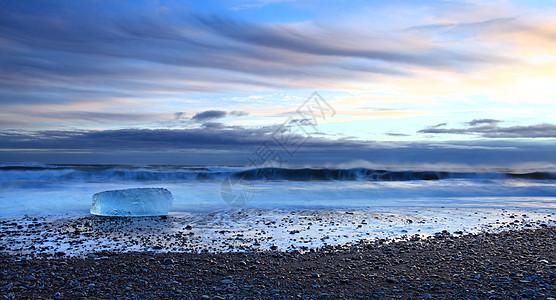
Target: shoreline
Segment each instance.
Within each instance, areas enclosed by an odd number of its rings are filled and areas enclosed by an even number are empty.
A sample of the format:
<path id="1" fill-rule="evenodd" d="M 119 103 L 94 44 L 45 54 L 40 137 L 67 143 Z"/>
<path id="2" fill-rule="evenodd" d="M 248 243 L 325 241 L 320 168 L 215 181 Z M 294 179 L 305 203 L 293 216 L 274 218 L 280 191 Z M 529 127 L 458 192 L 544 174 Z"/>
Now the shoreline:
<path id="1" fill-rule="evenodd" d="M 49 256 L 57 255 L 83 257 L 90 253 L 109 251 L 114 253 L 151 251 L 162 252 L 246 252 L 271 250 L 288 251 L 304 251 L 329 245 L 343 245 L 378 239 L 401 240 L 417 237 L 421 238 L 446 232 L 457 235 L 556 225 L 556 217 L 552 209 L 519 210 L 505 209 L 441 208 L 409 208 L 385 209 L 369 208 L 361 209 L 289 210 L 285 209 L 229 209 L 214 211 L 172 213 L 162 217 L 138 217 L 128 218 L 88 216 L 61 218 L 55 216 L 27 217 L 12 219 L 0 219 L 0 253 L 28 256 Z"/>
<path id="2" fill-rule="evenodd" d="M 537 229 L 510 230 L 493 233 L 468 234 L 456 237 L 447 232 L 422 239 L 414 238 L 404 241 L 391 241 L 380 239 L 349 245 L 326 246 L 304 252 L 290 251 L 225 252 L 221 253 L 130 252 L 126 253 L 101 252 L 88 255 L 84 258 L 71 257 L 35 258 L 28 259 L 15 255 L 0 254 L 0 263 L 6 267 L 1 272 L 1 295 L 8 299 L 45 297 L 52 298 L 115 298 L 132 299 L 145 298 L 230 299 L 297 298 L 301 299 L 376 298 L 476 298 L 504 299 L 509 298 L 556 299 L 556 227 L 544 225 Z"/>

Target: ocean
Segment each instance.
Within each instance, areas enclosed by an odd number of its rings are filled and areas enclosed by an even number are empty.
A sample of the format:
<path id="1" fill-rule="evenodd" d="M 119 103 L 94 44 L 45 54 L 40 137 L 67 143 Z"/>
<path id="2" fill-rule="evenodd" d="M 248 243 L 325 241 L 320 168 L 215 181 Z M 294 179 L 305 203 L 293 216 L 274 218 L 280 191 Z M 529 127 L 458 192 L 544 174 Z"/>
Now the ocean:
<path id="1" fill-rule="evenodd" d="M 0 169 L 0 213 L 2 217 L 41 214 L 71 213 L 87 215 L 90 207 L 92 194 L 106 190 L 137 187 L 164 187 L 174 194 L 174 211 L 180 211 L 203 208 L 222 208 L 230 205 L 222 196 L 225 181 L 230 180 L 231 193 L 249 190 L 244 207 L 266 209 L 393 207 L 410 207 L 541 208 L 556 209 L 556 173 L 535 171 L 474 171 L 380 170 L 361 168 L 340 169 L 324 168 L 254 168 L 223 166 L 131 166 L 109 165 L 2 165 Z"/>
<path id="2" fill-rule="evenodd" d="M 36 240 L 40 230 L 31 231 L 19 228 L 24 232 L 17 236 L 12 235 L 10 245 L 6 239 L 1 246 L 8 250 L 21 251 L 30 245 L 43 244 L 43 251 L 96 251 L 101 243 L 104 250 L 142 250 L 151 249 L 160 242 L 155 240 L 132 246 L 117 242 L 105 232 L 99 233 L 98 221 L 87 229 L 88 220 L 99 220 L 89 214 L 93 194 L 108 190 L 141 187 L 159 187 L 168 189 L 174 196 L 173 208 L 169 216 L 173 220 L 154 233 L 160 237 L 169 232 L 185 233 L 194 227 L 195 235 L 183 247 L 163 245 L 153 249 L 179 250 L 202 250 L 249 249 L 254 245 L 264 250 L 274 246 L 284 249 L 299 247 L 316 247 L 332 243 L 347 243 L 370 238 L 398 238 L 411 235 L 431 235 L 443 231 L 472 233 L 486 230 L 511 228 L 515 225 L 526 226 L 554 225 L 556 221 L 556 173 L 543 170 L 460 169 L 446 170 L 409 169 L 400 167 L 387 169 L 304 167 L 274 168 L 251 168 L 240 166 L 178 166 L 76 165 L 1 165 L 0 170 L 0 221 L 27 228 L 38 221 L 66 239 L 67 244 L 52 244 L 50 240 Z M 91 234 L 83 238 L 90 247 L 68 247 L 77 238 L 56 228 L 79 225 L 81 233 L 90 230 Z M 132 228 L 140 236 L 140 229 L 151 222 L 149 218 L 137 218 Z M 241 236 L 241 242 L 221 243 L 223 237 Z M 6 224 L 3 231 L 11 230 Z"/>

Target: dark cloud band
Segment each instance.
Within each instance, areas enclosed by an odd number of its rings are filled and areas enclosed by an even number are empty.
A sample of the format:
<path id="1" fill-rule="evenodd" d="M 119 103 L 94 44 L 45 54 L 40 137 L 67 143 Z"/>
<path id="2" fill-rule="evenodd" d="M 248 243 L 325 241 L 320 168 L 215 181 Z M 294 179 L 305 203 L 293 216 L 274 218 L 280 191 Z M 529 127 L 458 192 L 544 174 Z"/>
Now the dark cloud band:
<path id="1" fill-rule="evenodd" d="M 502 121 L 493 119 L 476 119 L 466 123 L 470 127 L 466 128 L 438 128 L 445 125 L 445 123 L 419 130 L 418 133 L 435 134 L 459 134 L 478 135 L 485 138 L 504 138 L 508 139 L 513 138 L 556 138 L 556 125 L 546 123 L 527 126 L 516 126 L 504 127 L 496 125 Z"/>

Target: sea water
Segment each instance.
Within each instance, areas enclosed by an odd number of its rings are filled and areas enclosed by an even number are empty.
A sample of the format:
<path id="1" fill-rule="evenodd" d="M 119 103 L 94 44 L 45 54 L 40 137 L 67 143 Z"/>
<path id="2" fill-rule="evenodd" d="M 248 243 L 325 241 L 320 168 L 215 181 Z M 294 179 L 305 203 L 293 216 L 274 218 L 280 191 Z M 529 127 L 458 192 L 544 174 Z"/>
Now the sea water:
<path id="1" fill-rule="evenodd" d="M 147 187 L 167 188 L 174 196 L 174 211 L 184 211 L 205 208 L 219 209 L 230 205 L 223 197 L 223 182 L 230 179 L 229 192 L 238 194 L 246 192 L 246 203 L 241 203 L 246 208 L 273 209 L 391 207 L 445 207 L 460 208 L 464 207 L 485 208 L 556 208 L 556 173 L 530 171 L 446 172 L 414 170 L 374 170 L 362 168 L 344 169 L 314 168 L 275 168 L 255 169 L 240 167 L 202 166 L 117 166 L 33 165 L 29 166 L 0 166 L 0 217 L 13 217 L 26 215 L 71 213 L 86 215 L 89 211 L 93 194 L 107 190 Z"/>
<path id="2" fill-rule="evenodd" d="M 81 254 L 100 250 L 131 251 L 159 249 L 162 242 L 162 251 L 224 251 L 238 249 L 298 249 L 302 247 L 317 247 L 328 244 L 344 244 L 372 238 L 399 238 L 412 235 L 432 235 L 442 231 L 472 233 L 489 230 L 556 225 L 556 173 L 541 170 L 459 170 L 443 171 L 396 168 L 380 170 L 362 168 L 342 169 L 317 167 L 305 168 L 268 168 L 258 169 L 230 166 L 181 166 L 57 165 L 9 166 L 0 166 L 0 218 L 5 229 L 11 232 L 0 244 L 4 251 L 20 253 L 37 251 Z M 130 222 L 98 219 L 90 214 L 93 194 L 105 191 L 132 188 L 164 188 L 172 193 L 174 201 L 167 220 L 138 218 Z M 75 228 L 88 233 L 75 235 Z"/>

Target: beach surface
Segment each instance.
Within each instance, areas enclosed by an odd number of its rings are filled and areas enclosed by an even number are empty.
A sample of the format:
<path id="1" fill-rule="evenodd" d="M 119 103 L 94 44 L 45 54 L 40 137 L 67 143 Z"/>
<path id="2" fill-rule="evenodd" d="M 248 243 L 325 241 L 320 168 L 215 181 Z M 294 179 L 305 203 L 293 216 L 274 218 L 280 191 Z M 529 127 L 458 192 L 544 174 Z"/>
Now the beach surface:
<path id="1" fill-rule="evenodd" d="M 369 298 L 436 299 L 555 299 L 556 293 L 556 227 L 543 224 L 536 229 L 505 230 L 495 233 L 464 234 L 456 236 L 446 231 L 426 238 L 411 237 L 404 240 L 375 239 L 346 245 L 332 245 L 300 251 L 256 251 L 201 253 L 144 251 L 120 253 L 109 251 L 90 253 L 82 257 L 69 257 L 63 253 L 51 256 L 30 256 L 2 253 L 0 259 L 3 266 L 0 277 L 1 295 L 7 299 L 38 298 L 65 299 L 69 298 L 138 299 L 285 299 L 365 299 Z"/>
<path id="2" fill-rule="evenodd" d="M 485 172 L 387 171 L 364 169 L 272 169 L 274 180 L 260 180 L 257 174 L 270 170 L 222 167 L 193 168 L 161 166 L 143 167 L 119 166 L 27 166 L 2 168 L 0 176 L 0 252 L 0 299 L 50 298 L 55 299 L 269 299 L 439 298 L 456 299 L 555 299 L 555 271 L 556 182 L 554 173 L 493 171 Z M 103 217 L 90 215 L 91 195 L 105 190 L 161 186 L 171 191 L 174 199 L 172 211 L 168 215 L 153 217 Z M 240 208 L 228 202 L 222 195 L 250 195 L 250 201 Z M 235 184 L 232 189 L 222 188 L 226 178 L 236 178 L 241 175 L 247 185 Z"/>
<path id="3" fill-rule="evenodd" d="M 420 238 L 441 234 L 445 232 L 456 235 L 546 226 L 556 226 L 556 216 L 553 209 L 458 208 L 372 207 L 366 208 L 332 209 L 272 209 L 228 208 L 213 210 L 194 210 L 187 212 L 171 212 L 168 216 L 150 217 L 105 217 L 90 215 L 42 215 L 0 219 L 0 252 L 17 255 L 47 257 L 57 255 L 82 257 L 90 253 L 105 251 L 118 253 L 135 251 L 182 252 L 200 253 L 206 252 L 251 251 L 277 250 L 281 251 L 306 250 L 332 245 L 345 245 L 377 239 L 397 239 Z"/>
<path id="4" fill-rule="evenodd" d="M 159 217 L 39 216 L 1 219 L 0 263 L 4 266 L 1 273 L 2 296 L 7 299 L 38 298 L 181 299 L 238 299 L 297 298 L 301 299 L 408 298 L 550 299 L 556 296 L 556 220 L 551 209 L 456 209 L 450 208 L 342 209 L 270 210 L 229 208 L 215 211 L 175 212 Z"/>

